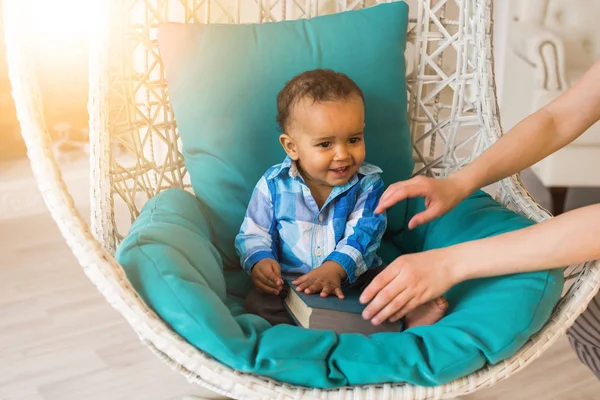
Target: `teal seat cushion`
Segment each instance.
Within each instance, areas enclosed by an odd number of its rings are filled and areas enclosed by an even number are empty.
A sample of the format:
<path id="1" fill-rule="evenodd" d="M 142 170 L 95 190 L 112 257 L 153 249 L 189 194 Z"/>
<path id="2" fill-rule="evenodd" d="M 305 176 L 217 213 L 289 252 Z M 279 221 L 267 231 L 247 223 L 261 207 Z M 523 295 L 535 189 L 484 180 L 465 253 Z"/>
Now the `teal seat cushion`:
<path id="1" fill-rule="evenodd" d="M 404 53 L 406 42 L 408 11 L 407 3 L 399 2 L 361 10 L 303 20 L 275 23 L 232 25 L 170 24 L 161 27 L 159 34 L 160 51 L 167 75 L 169 93 L 182 142 L 182 150 L 195 194 L 206 208 L 208 223 L 214 230 L 214 243 L 222 254 L 228 269 L 239 266 L 232 239 L 240 228 L 254 185 L 269 167 L 282 161 L 285 155 L 278 140 L 276 97 L 286 82 L 299 73 L 317 68 L 329 68 L 345 73 L 361 87 L 365 95 L 366 118 L 365 138 L 368 160 L 382 168 L 385 183 L 408 178 L 413 170 L 410 135 L 407 119 L 407 106 Z M 391 211 L 390 233 L 401 229 L 405 212 L 403 204 Z"/>
<path id="2" fill-rule="evenodd" d="M 455 286 L 447 295 L 450 306 L 447 316 L 435 325 L 415 328 L 397 333 L 383 333 L 367 336 L 304 329 L 287 325 L 272 326 L 262 318 L 244 312 L 241 298 L 231 292 L 248 290 L 249 278 L 243 273 L 224 273 L 221 255 L 212 242 L 207 213 L 200 201 L 190 193 L 177 189 L 171 189 L 157 195 L 147 203 L 115 254 L 137 291 L 165 322 L 193 345 L 230 367 L 298 385 L 322 388 L 390 382 L 406 382 L 426 386 L 442 384 L 513 355 L 548 319 L 562 292 L 562 271 L 555 270 L 468 281 Z M 479 191 L 443 217 L 415 231 L 405 231 L 411 238 L 395 237 L 402 243 L 410 242 L 414 251 L 435 248 L 510 231 L 531 225 L 530 221 L 500 206 L 486 194 Z M 406 205 L 411 214 L 423 208 L 422 200 L 412 200 Z M 404 252 L 400 245 L 388 242 L 391 258 Z"/>

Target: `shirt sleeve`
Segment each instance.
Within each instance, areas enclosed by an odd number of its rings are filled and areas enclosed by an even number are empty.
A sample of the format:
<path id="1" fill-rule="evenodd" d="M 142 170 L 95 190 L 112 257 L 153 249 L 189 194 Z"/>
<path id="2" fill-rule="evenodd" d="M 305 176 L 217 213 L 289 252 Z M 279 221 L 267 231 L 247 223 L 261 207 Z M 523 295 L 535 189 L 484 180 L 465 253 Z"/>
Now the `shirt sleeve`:
<path id="1" fill-rule="evenodd" d="M 235 239 L 235 246 L 237 254 L 240 258 L 241 266 L 247 273 L 251 272 L 253 266 L 259 261 L 265 258 L 269 258 L 277 260 L 276 255 L 275 247 L 277 231 L 274 216 L 274 211 L 271 193 L 266 178 L 263 176 L 259 181 L 256 186 L 251 197 L 245 217 L 239 233 Z"/>
<path id="2" fill-rule="evenodd" d="M 387 224 L 387 219 L 385 213 L 375 215 L 374 211 L 384 190 L 383 182 L 377 173 L 363 178 L 365 187 L 359 196 L 352 212 L 349 216 L 345 229 L 344 236 L 336 246 L 335 250 L 324 261 L 335 261 L 343 267 L 347 274 L 348 283 L 354 283 L 360 275 L 371 267 L 374 260 Z"/>

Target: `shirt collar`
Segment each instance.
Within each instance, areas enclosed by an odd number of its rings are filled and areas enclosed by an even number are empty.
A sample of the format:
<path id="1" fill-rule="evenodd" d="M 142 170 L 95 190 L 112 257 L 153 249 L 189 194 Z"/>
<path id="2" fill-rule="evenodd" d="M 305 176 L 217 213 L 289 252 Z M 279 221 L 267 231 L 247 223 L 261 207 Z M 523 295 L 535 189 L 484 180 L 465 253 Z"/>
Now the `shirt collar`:
<path id="1" fill-rule="evenodd" d="M 363 163 L 363 165 L 359 168 L 358 173 L 364 176 L 371 175 L 378 173 L 382 173 L 383 172 L 379 167 L 372 164 L 367 163 Z"/>
<path id="2" fill-rule="evenodd" d="M 287 172 L 290 177 L 294 178 L 300 175 L 299 174 L 295 162 L 287 155 L 283 162 L 274 168 L 266 179 L 272 179 L 278 176 L 283 173 Z"/>

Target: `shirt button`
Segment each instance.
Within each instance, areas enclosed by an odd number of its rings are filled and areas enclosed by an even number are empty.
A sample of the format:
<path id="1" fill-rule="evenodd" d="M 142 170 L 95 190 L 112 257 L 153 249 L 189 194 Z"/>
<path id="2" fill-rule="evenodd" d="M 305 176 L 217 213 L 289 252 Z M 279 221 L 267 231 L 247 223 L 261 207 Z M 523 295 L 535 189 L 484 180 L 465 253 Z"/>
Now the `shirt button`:
<path id="1" fill-rule="evenodd" d="M 324 218 L 323 214 L 319 214 L 318 219 L 321 223 L 322 222 Z"/>
<path id="2" fill-rule="evenodd" d="M 322 250 L 319 248 L 318 247 L 315 251 L 315 255 L 317 256 L 321 256 L 322 254 Z"/>

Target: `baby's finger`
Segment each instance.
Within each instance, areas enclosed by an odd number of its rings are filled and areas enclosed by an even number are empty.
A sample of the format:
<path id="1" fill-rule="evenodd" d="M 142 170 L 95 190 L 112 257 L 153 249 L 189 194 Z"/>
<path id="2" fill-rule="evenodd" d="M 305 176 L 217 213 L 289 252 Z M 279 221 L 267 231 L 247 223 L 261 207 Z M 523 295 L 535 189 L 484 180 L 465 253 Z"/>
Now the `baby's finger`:
<path id="1" fill-rule="evenodd" d="M 334 288 L 333 286 L 328 284 L 324 284 L 320 294 L 321 297 L 327 297 L 334 292 Z"/>
<path id="2" fill-rule="evenodd" d="M 269 278 L 266 274 L 259 270 L 255 275 L 256 279 L 266 286 L 268 286 L 277 289 L 278 287 L 277 282 Z"/>
<path id="3" fill-rule="evenodd" d="M 323 289 L 323 285 L 322 282 L 317 281 L 313 281 L 311 285 L 306 289 L 304 289 L 304 291 L 306 294 L 310 294 L 319 292 Z"/>
<path id="4" fill-rule="evenodd" d="M 292 284 L 296 285 L 300 285 L 304 283 L 311 278 L 309 274 L 304 274 L 306 275 L 303 275 L 293 281 Z"/>
<path id="5" fill-rule="evenodd" d="M 299 291 L 303 291 L 313 283 L 313 279 L 309 277 L 305 280 L 305 281 L 297 286 L 296 290 Z"/>
<path id="6" fill-rule="evenodd" d="M 283 281 L 281 278 L 281 272 L 279 264 L 277 262 L 273 262 L 271 265 L 271 271 L 270 278 L 279 286 L 283 285 Z"/>
<path id="7" fill-rule="evenodd" d="M 303 284 L 299 285 L 297 289 L 298 289 L 299 292 L 306 292 L 307 288 L 311 287 L 315 282 L 315 280 L 311 277 L 309 277 Z"/>
<path id="8" fill-rule="evenodd" d="M 278 283 L 280 279 L 272 270 L 273 269 L 268 268 L 264 273 L 264 279 L 268 281 L 270 285 L 275 287 L 278 286 Z"/>
<path id="9" fill-rule="evenodd" d="M 279 290 L 275 288 L 269 286 L 257 280 L 254 283 L 257 289 L 262 292 L 265 293 L 277 295 L 279 294 Z"/>
<path id="10" fill-rule="evenodd" d="M 341 289 L 342 288 L 336 287 L 334 291 L 334 292 L 337 296 L 340 299 L 344 299 L 345 296 L 344 295 Z"/>

